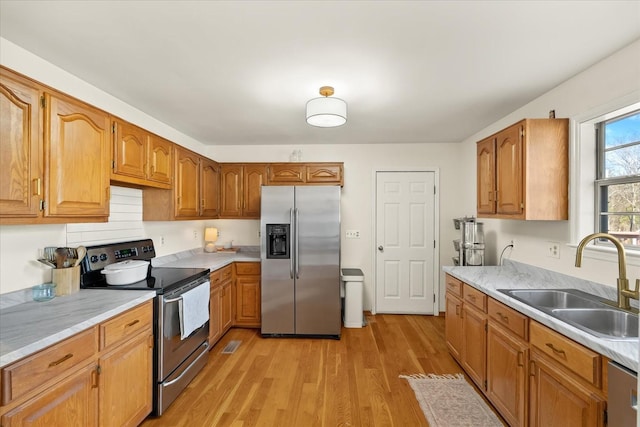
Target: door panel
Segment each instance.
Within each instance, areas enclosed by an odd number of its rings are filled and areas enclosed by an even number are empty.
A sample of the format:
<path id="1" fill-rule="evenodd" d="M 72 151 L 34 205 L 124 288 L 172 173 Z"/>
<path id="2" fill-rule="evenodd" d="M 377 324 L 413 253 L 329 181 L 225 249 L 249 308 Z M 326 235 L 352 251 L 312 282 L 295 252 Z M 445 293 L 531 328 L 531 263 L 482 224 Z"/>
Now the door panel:
<path id="1" fill-rule="evenodd" d="M 376 259 L 376 311 L 387 313 L 405 313 L 432 314 L 434 310 L 435 268 L 434 263 L 435 251 L 434 247 L 435 237 L 435 172 L 378 172 L 376 179 L 376 245 L 378 249 Z"/>

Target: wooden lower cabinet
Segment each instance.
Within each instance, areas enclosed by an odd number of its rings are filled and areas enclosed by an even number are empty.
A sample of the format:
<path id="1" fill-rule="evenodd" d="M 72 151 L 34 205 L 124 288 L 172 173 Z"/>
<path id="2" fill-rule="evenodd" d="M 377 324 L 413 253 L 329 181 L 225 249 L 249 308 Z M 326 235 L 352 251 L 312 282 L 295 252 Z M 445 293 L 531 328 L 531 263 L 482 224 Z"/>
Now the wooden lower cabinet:
<path id="1" fill-rule="evenodd" d="M 235 264 L 235 299 L 236 303 L 235 312 L 235 325 L 246 327 L 254 327 L 259 328 L 261 325 L 261 273 L 259 262 L 240 262 Z"/>
<path id="2" fill-rule="evenodd" d="M 63 426 L 67 427 L 106 426 L 138 426 L 152 410 L 153 337 L 152 320 L 153 312 L 152 301 L 147 302 L 41 351 L 6 366 L 0 372 L 2 379 L 2 406 L 0 406 L 0 423 L 1 427 L 16 426 Z"/>
<path id="3" fill-rule="evenodd" d="M 530 392 L 529 413 L 529 426 L 534 427 L 597 426 L 605 426 L 605 416 L 606 402 L 604 398 L 566 374 L 558 364 L 541 353 L 534 348 L 531 353 Z"/>
<path id="4" fill-rule="evenodd" d="M 463 307 L 462 321 L 463 325 L 462 365 L 469 376 L 476 384 L 480 389 L 485 390 L 486 370 L 486 335 L 487 319 L 486 314 L 478 310 L 464 302 Z"/>
<path id="5" fill-rule="evenodd" d="M 14 408 L 2 416 L 0 420 L 2 427 L 35 426 L 76 426 L 81 427 L 98 425 L 98 394 L 97 367 L 95 363 L 90 363 L 41 393 Z"/>
<path id="6" fill-rule="evenodd" d="M 527 387 L 528 344 L 515 338 L 501 328 L 490 321 L 488 325 L 487 340 L 487 396 L 511 427 L 527 425 L 526 413 L 528 393 Z"/>
<path id="7" fill-rule="evenodd" d="M 445 327 L 447 345 L 451 354 L 510 426 L 553 427 L 577 426 L 592 427 L 603 427 L 606 423 L 607 389 L 606 378 L 607 360 L 597 353 L 546 327 L 451 276 L 447 275 Z"/>
<path id="8" fill-rule="evenodd" d="M 153 364 L 153 335 L 143 333 L 100 358 L 99 426 L 111 427 L 138 426 L 152 410 L 152 391 L 153 380 L 152 376 Z"/>
<path id="9" fill-rule="evenodd" d="M 210 273 L 210 297 L 209 342 L 210 348 L 230 329 L 233 324 L 234 313 L 233 294 L 232 265 L 228 265 Z"/>

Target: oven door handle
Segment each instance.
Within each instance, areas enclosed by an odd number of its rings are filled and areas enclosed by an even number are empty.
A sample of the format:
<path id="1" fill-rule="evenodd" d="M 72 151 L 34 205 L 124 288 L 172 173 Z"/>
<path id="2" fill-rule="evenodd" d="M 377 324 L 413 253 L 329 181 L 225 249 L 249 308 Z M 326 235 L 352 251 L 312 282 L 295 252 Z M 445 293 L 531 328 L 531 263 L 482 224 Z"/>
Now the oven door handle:
<path id="1" fill-rule="evenodd" d="M 169 299 L 164 299 L 164 304 L 167 304 L 177 302 L 182 300 L 184 298 L 181 296 L 178 297 Z"/>
<path id="2" fill-rule="evenodd" d="M 203 353 L 199 355 L 196 359 L 192 361 L 188 367 L 176 378 L 168 382 L 162 384 L 163 387 L 167 387 L 175 383 L 181 379 L 191 368 L 194 365 L 204 356 L 207 355 L 207 351 L 204 351 Z M 199 348 L 205 346 L 205 350 L 208 346 L 208 342 L 204 342 Z"/>

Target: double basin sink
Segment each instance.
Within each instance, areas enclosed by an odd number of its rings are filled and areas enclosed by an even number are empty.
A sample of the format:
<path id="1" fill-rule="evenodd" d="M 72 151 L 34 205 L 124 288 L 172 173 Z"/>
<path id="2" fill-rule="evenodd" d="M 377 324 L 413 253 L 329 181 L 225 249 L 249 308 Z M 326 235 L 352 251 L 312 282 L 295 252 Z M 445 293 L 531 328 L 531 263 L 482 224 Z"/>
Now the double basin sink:
<path id="1" fill-rule="evenodd" d="M 588 333 L 604 339 L 617 340 L 637 340 L 639 327 L 638 316 L 620 309 L 608 304 L 596 296 L 574 289 L 560 289 L 556 290 L 544 289 L 499 289 L 499 291 L 515 299 Z"/>

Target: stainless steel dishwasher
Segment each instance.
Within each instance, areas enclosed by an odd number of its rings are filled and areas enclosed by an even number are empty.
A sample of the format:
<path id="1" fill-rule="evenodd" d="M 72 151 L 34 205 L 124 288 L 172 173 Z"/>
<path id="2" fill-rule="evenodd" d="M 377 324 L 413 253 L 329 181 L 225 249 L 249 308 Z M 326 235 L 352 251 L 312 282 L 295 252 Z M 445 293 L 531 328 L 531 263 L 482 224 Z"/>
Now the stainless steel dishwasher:
<path id="1" fill-rule="evenodd" d="M 637 373 L 634 372 L 614 362 L 609 362 L 608 371 L 608 425 L 618 427 L 634 427 L 637 425 L 638 407 L 637 393 L 638 385 Z"/>

